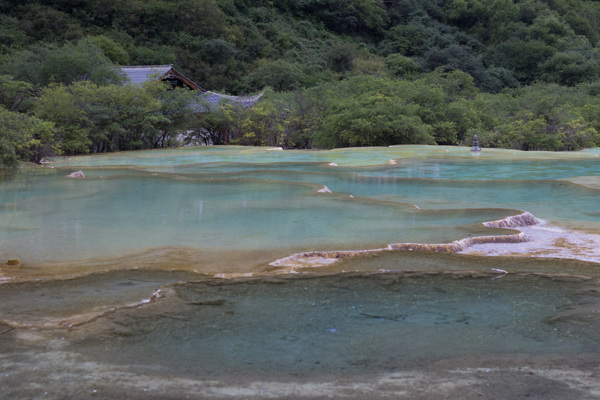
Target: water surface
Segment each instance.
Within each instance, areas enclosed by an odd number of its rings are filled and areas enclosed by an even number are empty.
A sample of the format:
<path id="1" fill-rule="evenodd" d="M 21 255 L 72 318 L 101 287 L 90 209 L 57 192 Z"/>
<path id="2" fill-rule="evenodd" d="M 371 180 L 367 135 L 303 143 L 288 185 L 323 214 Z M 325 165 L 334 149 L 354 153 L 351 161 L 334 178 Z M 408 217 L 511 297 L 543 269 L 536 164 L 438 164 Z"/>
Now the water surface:
<path id="1" fill-rule="evenodd" d="M 600 148 L 571 153 L 525 152 L 486 149 L 476 156 L 468 148 L 420 146 L 303 151 L 225 146 L 134 152 L 59 158 L 0 180 L 0 397 L 19 398 L 356 398 L 440 399 L 445 398 L 566 398 L 591 399 L 600 397 L 600 344 L 597 337 L 600 318 Z M 75 180 L 66 175 L 81 169 L 87 177 Z M 20 266 L 3 265 L 8 259 L 19 259 Z"/>

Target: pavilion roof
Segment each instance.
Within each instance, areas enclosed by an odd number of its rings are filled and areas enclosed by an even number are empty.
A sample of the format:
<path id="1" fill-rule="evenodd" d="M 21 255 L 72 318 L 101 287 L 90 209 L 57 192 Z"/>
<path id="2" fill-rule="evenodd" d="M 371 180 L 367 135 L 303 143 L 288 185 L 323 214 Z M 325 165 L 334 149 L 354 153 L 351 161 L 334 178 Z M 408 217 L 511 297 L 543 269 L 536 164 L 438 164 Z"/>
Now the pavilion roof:
<path id="1" fill-rule="evenodd" d="M 192 90 L 198 91 L 198 103 L 193 106 L 196 112 L 209 112 L 214 111 L 224 104 L 238 105 L 244 108 L 252 107 L 259 100 L 263 93 L 252 96 L 232 96 L 205 90 L 195 83 L 173 68 L 173 65 L 148 65 L 144 66 L 125 66 L 121 67 L 121 71 L 126 75 L 130 83 L 134 85 L 141 85 L 146 82 L 156 80 L 177 79 Z"/>

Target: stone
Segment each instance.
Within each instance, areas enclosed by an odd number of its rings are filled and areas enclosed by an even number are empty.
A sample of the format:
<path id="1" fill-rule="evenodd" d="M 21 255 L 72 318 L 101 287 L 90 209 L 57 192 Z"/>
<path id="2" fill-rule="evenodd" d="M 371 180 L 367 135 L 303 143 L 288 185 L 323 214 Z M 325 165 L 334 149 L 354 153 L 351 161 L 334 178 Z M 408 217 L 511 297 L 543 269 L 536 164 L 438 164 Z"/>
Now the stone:
<path id="1" fill-rule="evenodd" d="M 74 178 L 85 178 L 85 177 L 84 173 L 80 170 L 72 173 L 67 176 L 67 177 Z"/>
<path id="2" fill-rule="evenodd" d="M 479 145 L 478 135 L 474 135 L 473 141 L 473 145 L 471 149 L 472 152 L 480 152 L 481 150 L 480 146 Z"/>
<path id="3" fill-rule="evenodd" d="M 11 267 L 15 267 L 17 268 L 21 266 L 21 263 L 19 259 L 15 258 L 16 259 L 9 259 L 6 263 L 7 266 Z"/>

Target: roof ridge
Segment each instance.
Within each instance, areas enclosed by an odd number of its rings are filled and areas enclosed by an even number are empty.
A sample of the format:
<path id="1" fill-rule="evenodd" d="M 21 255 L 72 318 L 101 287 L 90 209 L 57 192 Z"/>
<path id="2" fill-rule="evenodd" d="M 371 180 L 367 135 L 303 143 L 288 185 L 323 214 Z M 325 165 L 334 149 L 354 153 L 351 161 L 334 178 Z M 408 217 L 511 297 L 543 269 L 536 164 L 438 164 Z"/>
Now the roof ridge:
<path id="1" fill-rule="evenodd" d="M 172 68 L 173 66 L 173 64 L 167 64 L 163 65 L 136 65 L 122 66 L 117 67 L 119 68 L 168 68 L 166 67 Z"/>

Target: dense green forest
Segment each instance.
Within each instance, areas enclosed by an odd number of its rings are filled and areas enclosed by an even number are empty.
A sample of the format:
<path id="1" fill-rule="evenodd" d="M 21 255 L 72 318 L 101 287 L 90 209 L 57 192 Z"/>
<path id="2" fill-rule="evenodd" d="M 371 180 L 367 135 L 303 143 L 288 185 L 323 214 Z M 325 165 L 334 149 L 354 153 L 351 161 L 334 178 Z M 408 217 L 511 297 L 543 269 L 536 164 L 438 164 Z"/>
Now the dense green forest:
<path id="1" fill-rule="evenodd" d="M 573 150 L 600 145 L 600 2 L 587 0 L 59 0 L 0 0 L 0 165 L 16 166 L 20 160 L 36 162 L 53 155 L 165 147 L 200 141 L 222 144 L 226 131 L 230 143 L 306 148 L 411 144 L 469 144 L 476 133 L 482 146 L 535 150 Z M 207 90 L 239 95 L 266 92 L 257 105 L 244 110 L 225 104 L 216 112 L 194 115 L 190 90 L 165 90 L 159 81 L 140 88 L 125 84 L 117 66 L 170 64 Z"/>

